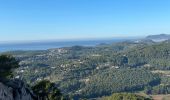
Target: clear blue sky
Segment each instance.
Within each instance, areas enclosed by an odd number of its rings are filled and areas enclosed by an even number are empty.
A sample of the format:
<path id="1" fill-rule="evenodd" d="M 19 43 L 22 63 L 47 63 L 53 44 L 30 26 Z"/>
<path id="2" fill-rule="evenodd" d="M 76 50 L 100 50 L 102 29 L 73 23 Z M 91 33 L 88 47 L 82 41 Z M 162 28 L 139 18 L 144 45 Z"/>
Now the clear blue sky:
<path id="1" fill-rule="evenodd" d="M 101 38 L 110 37 L 139 36 L 151 34 L 170 33 L 170 0 L 0 0 L 0 41 L 26 40 L 33 40 L 60 39 L 83 38 Z"/>

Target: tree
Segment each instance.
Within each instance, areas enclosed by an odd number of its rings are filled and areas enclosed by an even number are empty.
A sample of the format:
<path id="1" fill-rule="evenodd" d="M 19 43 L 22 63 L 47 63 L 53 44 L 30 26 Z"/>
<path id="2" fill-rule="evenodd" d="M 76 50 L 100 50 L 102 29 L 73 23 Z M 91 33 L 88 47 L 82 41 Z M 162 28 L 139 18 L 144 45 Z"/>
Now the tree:
<path id="1" fill-rule="evenodd" d="M 62 99 L 62 95 L 60 91 L 56 86 L 55 84 L 50 82 L 51 81 L 45 80 L 39 82 L 34 86 L 32 88 L 34 92 L 38 97 L 40 100 L 61 100 Z"/>
<path id="2" fill-rule="evenodd" d="M 146 98 L 135 94 L 127 93 L 114 93 L 116 94 L 112 94 L 112 95 L 107 97 L 103 97 L 103 99 L 101 100 L 152 100 L 150 98 Z"/>
<path id="3" fill-rule="evenodd" d="M 11 77 L 12 75 L 12 73 L 14 69 L 19 67 L 19 61 L 18 61 L 13 57 L 9 55 L 0 55 L 0 77 L 1 79 L 5 79 Z"/>

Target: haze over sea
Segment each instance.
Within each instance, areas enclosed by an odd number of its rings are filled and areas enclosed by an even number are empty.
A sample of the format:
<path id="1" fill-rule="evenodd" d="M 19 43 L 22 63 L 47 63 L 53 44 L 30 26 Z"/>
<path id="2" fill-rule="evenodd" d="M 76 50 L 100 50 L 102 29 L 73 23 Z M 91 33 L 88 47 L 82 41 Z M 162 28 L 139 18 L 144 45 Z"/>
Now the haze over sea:
<path id="1" fill-rule="evenodd" d="M 77 40 L 57 41 L 53 40 L 55 41 L 42 41 L 26 42 L 17 42 L 11 43 L 13 42 L 5 43 L 6 42 L 0 43 L 0 52 L 10 51 L 21 50 L 45 50 L 49 49 L 54 48 L 69 47 L 77 45 L 80 46 L 93 46 L 98 45 L 103 43 L 108 44 L 112 43 L 119 42 L 131 39 L 129 38 L 117 38 L 113 39 L 97 39 L 81 40 Z"/>

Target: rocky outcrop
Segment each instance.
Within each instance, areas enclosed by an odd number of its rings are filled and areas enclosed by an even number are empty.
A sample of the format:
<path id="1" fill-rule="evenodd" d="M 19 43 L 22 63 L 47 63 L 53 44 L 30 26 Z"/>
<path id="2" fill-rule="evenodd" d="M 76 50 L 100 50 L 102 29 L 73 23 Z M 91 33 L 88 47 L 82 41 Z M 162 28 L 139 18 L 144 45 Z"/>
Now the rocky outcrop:
<path id="1" fill-rule="evenodd" d="M 10 87 L 5 86 L 4 84 L 0 83 L 0 100 L 14 100 L 13 97 L 13 89 Z"/>
<path id="2" fill-rule="evenodd" d="M 35 96 L 31 90 L 28 85 L 26 85 L 23 81 L 19 80 L 9 80 L 11 81 L 7 81 L 4 83 L 0 82 L 0 100 L 35 100 Z"/>

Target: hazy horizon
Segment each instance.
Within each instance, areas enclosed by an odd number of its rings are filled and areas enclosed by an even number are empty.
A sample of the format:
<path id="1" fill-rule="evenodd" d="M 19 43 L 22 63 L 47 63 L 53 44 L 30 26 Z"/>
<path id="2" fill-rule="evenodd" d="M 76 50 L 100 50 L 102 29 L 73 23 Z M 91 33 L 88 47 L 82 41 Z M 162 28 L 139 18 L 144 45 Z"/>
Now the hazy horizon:
<path id="1" fill-rule="evenodd" d="M 3 43 L 29 43 L 34 42 L 32 43 L 37 42 L 60 42 L 75 41 L 85 41 L 100 40 L 104 40 L 119 39 L 141 39 L 147 37 L 145 36 L 119 36 L 115 37 L 92 37 L 86 38 L 88 37 L 82 38 L 65 38 L 59 39 L 61 38 L 57 39 L 43 39 L 29 40 L 10 40 L 2 41 L 0 40 L 1 45 Z"/>

